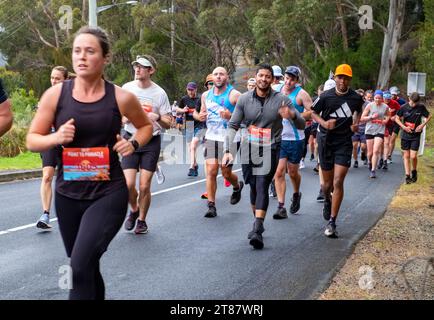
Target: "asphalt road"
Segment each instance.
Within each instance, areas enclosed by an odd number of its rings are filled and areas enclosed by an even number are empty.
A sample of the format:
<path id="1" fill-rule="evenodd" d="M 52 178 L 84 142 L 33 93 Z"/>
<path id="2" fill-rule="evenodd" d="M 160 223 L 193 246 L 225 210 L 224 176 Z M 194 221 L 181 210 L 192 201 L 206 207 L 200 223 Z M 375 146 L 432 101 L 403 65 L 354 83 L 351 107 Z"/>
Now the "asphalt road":
<path id="1" fill-rule="evenodd" d="M 249 188 L 244 188 L 241 202 L 234 206 L 229 204 L 231 189 L 224 187 L 222 178 L 218 178 L 217 205 L 218 216 L 214 219 L 203 218 L 207 203 L 199 197 L 205 189 L 204 175 L 201 165 L 198 178 L 187 177 L 188 164 L 161 164 L 167 179 L 163 185 L 153 184 L 152 190 L 154 194 L 148 218 L 149 233 L 145 235 L 136 235 L 121 229 L 102 258 L 101 267 L 106 286 L 106 299 L 267 299 L 313 299 L 323 290 L 351 252 L 354 245 L 381 217 L 402 180 L 403 175 L 401 158 L 396 154 L 388 172 L 379 172 L 377 180 L 369 180 L 367 167 L 351 169 L 345 182 L 345 196 L 337 223 L 340 239 L 328 239 L 322 234 L 326 223 L 322 217 L 322 204 L 315 202 L 319 188 L 318 177 L 312 170 L 314 162 L 306 161 L 307 167 L 302 170 L 302 198 L 300 215 L 278 221 L 271 219 L 278 202 L 271 198 L 268 217 L 265 222 L 264 250 L 253 250 L 247 239 L 253 220 L 249 203 Z M 45 232 L 35 229 L 34 224 L 41 214 L 39 195 L 40 179 L 0 184 L 0 299 L 67 299 L 68 291 L 59 288 L 60 273 L 59 268 L 68 263 L 56 221 L 51 231 Z M 286 201 L 290 205 L 290 196 L 287 192 Z"/>

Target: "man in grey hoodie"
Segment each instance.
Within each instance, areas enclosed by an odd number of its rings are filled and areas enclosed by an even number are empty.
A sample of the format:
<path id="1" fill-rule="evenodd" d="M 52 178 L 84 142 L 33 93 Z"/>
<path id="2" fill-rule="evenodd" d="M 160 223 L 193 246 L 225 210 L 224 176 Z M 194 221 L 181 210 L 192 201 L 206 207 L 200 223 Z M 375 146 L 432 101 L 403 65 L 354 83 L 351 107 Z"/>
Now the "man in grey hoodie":
<path id="1" fill-rule="evenodd" d="M 281 140 L 282 126 L 282 119 L 287 119 L 293 123 L 297 129 L 303 130 L 305 126 L 305 121 L 294 107 L 289 99 L 271 88 L 273 80 L 273 68 L 267 64 L 259 64 L 256 73 L 256 89 L 242 94 L 239 98 L 229 123 L 224 144 L 224 156 L 222 160 L 223 165 L 229 165 L 233 162 L 234 158 L 230 151 L 237 131 L 243 122 L 246 126 L 246 130 L 242 133 L 241 156 L 242 169 L 245 183 L 250 185 L 250 200 L 255 219 L 252 230 L 249 234 L 250 244 L 256 249 L 262 249 L 264 245 L 262 234 L 265 230 L 263 224 L 269 203 L 268 194 L 268 189 L 277 168 Z"/>

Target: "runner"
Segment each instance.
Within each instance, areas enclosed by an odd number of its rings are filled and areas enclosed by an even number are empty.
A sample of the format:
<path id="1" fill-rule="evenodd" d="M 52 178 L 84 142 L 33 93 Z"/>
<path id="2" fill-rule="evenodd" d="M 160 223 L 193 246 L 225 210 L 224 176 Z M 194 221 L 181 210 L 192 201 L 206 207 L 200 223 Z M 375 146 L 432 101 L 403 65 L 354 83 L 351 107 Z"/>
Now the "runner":
<path id="1" fill-rule="evenodd" d="M 242 168 L 245 182 L 250 185 L 250 202 L 255 218 L 252 230 L 249 234 L 250 244 L 256 249 L 262 249 L 264 245 L 262 234 L 265 230 L 263 225 L 269 202 L 267 191 L 276 170 L 279 155 L 282 136 L 282 119 L 286 119 L 292 122 L 297 129 L 304 130 L 305 121 L 296 110 L 289 99 L 285 96 L 271 89 L 271 85 L 273 78 L 273 70 L 269 64 L 259 64 L 256 73 L 257 88 L 253 91 L 244 93 L 239 99 L 229 124 L 225 139 L 223 163 L 233 163 L 234 157 L 230 150 L 230 143 L 234 138 L 243 121 L 246 125 L 248 134 L 244 137 L 241 150 Z"/>
<path id="2" fill-rule="evenodd" d="M 55 147 L 55 148 L 41 153 L 42 165 L 42 179 L 40 189 L 40 193 L 42 204 L 43 209 L 43 213 L 37 222 L 36 227 L 43 229 L 47 229 L 51 228 L 49 214 L 50 216 L 50 210 L 52 199 L 52 182 L 57 164 L 58 160 L 57 157 L 59 153 L 58 146 Z M 52 69 L 50 78 L 51 86 L 53 86 L 64 81 L 64 80 L 68 79 L 68 71 L 65 67 L 61 66 L 57 66 Z M 52 133 L 54 133 L 54 127 L 52 127 Z"/>
<path id="3" fill-rule="evenodd" d="M 392 95 L 389 91 L 385 91 L 383 94 L 384 103 L 389 107 L 390 117 L 389 121 L 386 125 L 386 131 L 385 133 L 383 150 L 382 167 L 383 170 L 387 170 L 388 168 L 387 162 L 390 155 L 391 160 L 392 141 L 391 140 L 396 124 L 394 120 L 397 112 L 400 108 L 400 104 L 396 101 L 392 99 Z"/>
<path id="4" fill-rule="evenodd" d="M 249 80 L 248 78 L 247 85 L 247 90 L 250 91 L 254 90 L 256 87 L 256 82 L 255 78 L 250 78 Z"/>
<path id="5" fill-rule="evenodd" d="M 415 92 L 410 95 L 409 99 L 409 103 L 401 107 L 395 119 L 396 123 L 402 128 L 401 139 L 401 147 L 403 154 L 403 159 L 407 184 L 414 183 L 417 181 L 417 160 L 420 143 L 421 133 L 423 129 L 432 117 L 425 106 L 421 103 L 419 94 Z M 421 120 L 424 116 L 425 121 Z"/>
<path id="6" fill-rule="evenodd" d="M 376 90 L 374 94 L 374 102 L 369 103 L 364 110 L 362 114 L 361 121 L 366 123 L 365 129 L 368 157 L 368 164 L 370 172 L 370 178 L 376 178 L 376 169 L 378 160 L 381 158 L 381 146 L 383 143 L 387 124 L 390 118 L 390 112 L 388 106 L 384 103 L 383 96 L 383 92 L 380 90 Z"/>
<path id="7" fill-rule="evenodd" d="M 360 122 L 357 132 L 353 134 L 352 138 L 353 146 L 353 156 L 354 162 L 353 167 L 357 169 L 359 165 L 358 162 L 358 154 L 360 148 L 361 154 L 361 160 L 364 162 L 364 166 L 368 164 L 367 155 L 367 150 L 365 130 L 366 124 L 365 122 Z M 364 94 L 364 103 L 362 107 L 362 112 L 369 103 L 374 101 L 374 98 L 372 90 L 367 90 Z"/>
<path id="8" fill-rule="evenodd" d="M 323 189 L 325 197 L 323 212 L 324 219 L 328 221 L 325 231 L 325 235 L 329 237 L 337 237 L 336 225 L 336 221 L 344 193 L 344 182 L 348 169 L 351 165 L 352 147 L 352 143 L 351 139 L 353 132 L 357 131 L 363 103 L 363 99 L 353 90 L 349 88 L 352 78 L 352 70 L 350 66 L 346 64 L 342 64 L 337 67 L 335 72 L 336 90 L 328 90 L 321 95 L 312 108 L 313 111 L 312 118 L 320 124 L 319 131 L 317 135 L 318 147 L 321 168 L 324 181 L 324 185 Z M 333 198 L 331 195 L 331 190 L 333 190 Z"/>
<path id="9" fill-rule="evenodd" d="M 206 90 L 207 91 L 212 89 L 214 84 L 213 79 L 213 74 L 209 74 L 208 76 L 207 74 L 206 80 L 204 86 Z M 207 200 L 208 198 L 208 194 L 206 191 L 201 195 L 201 199 Z M 199 113 L 195 112 L 194 114 L 194 118 L 198 121 L 202 121 L 199 118 Z M 207 176 L 206 169 L 206 165 L 204 165 L 204 171 L 205 177 Z M 204 129 L 206 132 L 206 118 L 203 123 L 204 123 Z M 204 146 L 204 158 L 206 153 L 206 148 Z M 203 144 L 205 141 L 205 139 L 203 139 Z"/>
<path id="10" fill-rule="evenodd" d="M 272 68 L 274 73 L 274 77 L 272 85 L 272 89 L 275 90 L 275 87 L 283 84 L 282 78 L 284 77 L 282 73 L 282 70 L 280 66 L 276 65 L 275 64 Z"/>
<path id="11" fill-rule="evenodd" d="M 122 168 L 124 172 L 129 192 L 129 201 L 131 210 L 125 222 L 124 228 L 129 231 L 135 228 L 134 234 L 145 234 L 149 231 L 146 219 L 151 203 L 151 193 L 150 188 L 154 172 L 158 172 L 158 160 L 160 155 L 161 145 L 161 130 L 170 128 L 171 118 L 171 107 L 166 92 L 158 85 L 152 81 L 152 76 L 156 74 L 157 67 L 155 59 L 148 55 L 138 56 L 132 64 L 135 72 L 135 80 L 127 83 L 122 87 L 126 90 L 134 94 L 139 100 L 143 108 L 153 123 L 153 137 L 146 146 L 139 148 L 132 154 L 122 159 Z M 135 126 L 129 122 L 127 118 L 124 118 L 125 139 L 130 139 L 132 135 L 136 132 Z M 139 172 L 139 193 L 136 189 L 136 176 Z"/>
<path id="12" fill-rule="evenodd" d="M 202 94 L 201 110 L 198 116 L 199 121 L 206 121 L 206 125 L 207 129 L 205 137 L 206 138 L 205 147 L 206 181 L 208 203 L 208 209 L 204 216 L 208 218 L 213 218 L 217 216 L 216 203 L 216 195 L 217 185 L 216 181 L 218 172 L 220 167 L 223 176 L 233 187 L 233 192 L 229 202 L 233 205 L 237 204 L 241 198 L 241 194 L 244 184 L 241 180 L 239 183 L 237 175 L 232 172 L 232 165 L 223 166 L 222 162 L 223 152 L 223 144 L 227 125 L 240 95 L 241 94 L 228 83 L 228 75 L 226 69 L 222 67 L 217 67 L 213 72 L 213 79 L 214 87 Z M 233 140 L 234 145 L 230 150 L 236 155 L 236 145 L 240 138 Z"/>
<path id="13" fill-rule="evenodd" d="M 204 122 L 201 122 L 194 119 L 194 112 L 200 112 L 201 102 L 201 98 L 197 93 L 197 84 L 193 82 L 189 82 L 187 85 L 187 94 L 181 98 L 180 105 L 177 109 L 178 112 L 185 114 L 186 122 L 186 127 L 185 131 L 186 135 L 186 140 L 188 144 L 188 149 L 190 153 L 190 162 L 191 160 L 188 176 L 198 176 L 198 165 L 196 159 L 196 151 L 204 132 Z"/>
<path id="14" fill-rule="evenodd" d="M 388 157 L 389 163 L 392 163 L 392 155 L 394 151 L 396 142 L 396 139 L 399 133 L 400 129 L 399 125 L 396 122 L 393 127 L 393 132 L 390 138 L 389 151 L 389 153 Z M 406 100 L 400 97 L 399 96 L 400 92 L 398 87 L 394 86 L 389 89 L 389 90 L 392 96 L 392 100 L 398 102 L 400 106 L 406 104 Z M 393 118 L 392 121 L 396 117 L 391 117 Z"/>
<path id="15" fill-rule="evenodd" d="M 312 100 L 308 93 L 298 84 L 300 77 L 300 69 L 295 66 L 286 67 L 284 79 L 284 84 L 276 88 L 276 91 L 281 93 L 289 98 L 293 105 L 306 121 L 307 128 L 303 130 L 296 129 L 294 123 L 286 119 L 282 120 L 283 129 L 282 130 L 282 138 L 278 165 L 274 179 L 278 200 L 278 207 L 276 212 L 273 216 L 274 219 L 283 219 L 287 218 L 287 212 L 284 206 L 285 201 L 286 185 L 285 175 L 288 171 L 293 187 L 293 194 L 291 202 L 290 212 L 296 215 L 300 208 L 300 203 L 302 195 L 300 191 L 301 177 L 299 170 L 301 166 L 303 156 L 307 147 L 305 142 L 310 133 L 312 121 L 306 119 L 310 119 L 310 109 L 312 104 Z"/>
<path id="16" fill-rule="evenodd" d="M 13 117 L 11 109 L 11 104 L 5 91 L 3 87 L 2 81 L 0 78 L 0 137 L 6 133 L 12 126 L 13 121 Z"/>
<path id="17" fill-rule="evenodd" d="M 59 171 L 56 179 L 55 202 L 60 231 L 72 269 L 72 288 L 69 295 L 69 299 L 105 299 L 104 281 L 100 272 L 100 258 L 122 225 L 128 207 L 128 192 L 125 180 L 118 158 L 118 153 L 124 156 L 132 153 L 135 148 L 148 142 L 152 134 L 152 127 L 135 96 L 103 79 L 104 66 L 108 63 L 110 54 L 109 39 L 103 29 L 84 27 L 78 31 L 73 42 L 72 63 L 77 78 L 63 82 L 48 89 L 41 98 L 37 112 L 31 124 L 27 138 L 27 147 L 34 152 L 42 152 L 53 148 L 57 145 L 62 145 L 63 155 L 58 164 Z M 128 117 L 138 130 L 130 142 L 119 136 L 122 114 Z M 96 164 L 101 170 L 89 171 Z M 53 122 L 56 132 L 50 133 Z M 86 168 L 81 167 L 87 162 Z"/>

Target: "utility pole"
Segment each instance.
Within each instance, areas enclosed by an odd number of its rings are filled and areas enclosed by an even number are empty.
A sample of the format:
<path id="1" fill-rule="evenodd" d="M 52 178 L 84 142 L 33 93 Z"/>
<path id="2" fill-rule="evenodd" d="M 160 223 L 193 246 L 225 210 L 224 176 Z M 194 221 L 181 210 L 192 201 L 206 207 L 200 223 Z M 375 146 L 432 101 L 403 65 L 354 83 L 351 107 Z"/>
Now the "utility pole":
<path id="1" fill-rule="evenodd" d="M 175 32 L 174 13 L 174 0 L 172 0 L 171 3 L 171 9 L 170 11 L 172 16 L 171 17 L 171 59 L 170 64 L 173 65 L 175 57 L 175 45 L 174 40 L 175 36 Z"/>
<path id="2" fill-rule="evenodd" d="M 89 27 L 96 27 L 98 26 L 97 19 L 97 0 L 89 0 Z"/>

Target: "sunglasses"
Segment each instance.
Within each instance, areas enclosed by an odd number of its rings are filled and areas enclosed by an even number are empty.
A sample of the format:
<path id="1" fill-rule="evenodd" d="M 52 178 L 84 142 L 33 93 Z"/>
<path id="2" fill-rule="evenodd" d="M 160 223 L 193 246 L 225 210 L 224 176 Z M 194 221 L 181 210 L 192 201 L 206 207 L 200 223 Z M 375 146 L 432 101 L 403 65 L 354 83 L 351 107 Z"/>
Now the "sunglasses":
<path id="1" fill-rule="evenodd" d="M 212 82 L 206 82 L 208 83 L 205 85 L 209 86 L 207 85 L 212 85 L 213 87 L 214 83 Z"/>

